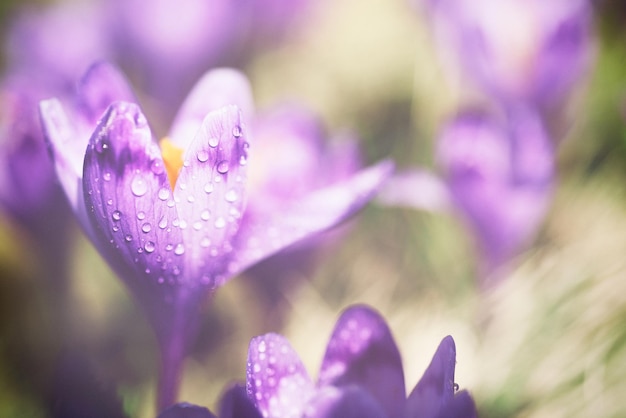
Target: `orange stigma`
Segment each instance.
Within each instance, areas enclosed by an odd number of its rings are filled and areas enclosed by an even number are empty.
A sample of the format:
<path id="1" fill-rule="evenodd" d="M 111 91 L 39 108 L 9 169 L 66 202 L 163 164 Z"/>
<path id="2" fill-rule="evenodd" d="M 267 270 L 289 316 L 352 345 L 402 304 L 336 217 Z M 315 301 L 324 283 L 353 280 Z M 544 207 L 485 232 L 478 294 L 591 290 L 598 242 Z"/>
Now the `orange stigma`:
<path id="1" fill-rule="evenodd" d="M 183 165 L 183 150 L 174 144 L 169 138 L 165 137 L 160 142 L 162 156 L 172 190 L 174 189 L 180 170 Z"/>

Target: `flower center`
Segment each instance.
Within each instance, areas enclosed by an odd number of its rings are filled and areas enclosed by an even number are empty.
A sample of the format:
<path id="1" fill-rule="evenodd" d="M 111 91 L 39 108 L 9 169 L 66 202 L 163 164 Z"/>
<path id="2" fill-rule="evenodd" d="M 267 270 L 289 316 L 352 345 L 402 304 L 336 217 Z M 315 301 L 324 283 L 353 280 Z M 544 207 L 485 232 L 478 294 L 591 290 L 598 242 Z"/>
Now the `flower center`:
<path id="1" fill-rule="evenodd" d="M 160 142 L 162 156 L 172 190 L 173 190 L 183 164 L 183 149 L 175 145 L 169 138 L 165 137 Z"/>

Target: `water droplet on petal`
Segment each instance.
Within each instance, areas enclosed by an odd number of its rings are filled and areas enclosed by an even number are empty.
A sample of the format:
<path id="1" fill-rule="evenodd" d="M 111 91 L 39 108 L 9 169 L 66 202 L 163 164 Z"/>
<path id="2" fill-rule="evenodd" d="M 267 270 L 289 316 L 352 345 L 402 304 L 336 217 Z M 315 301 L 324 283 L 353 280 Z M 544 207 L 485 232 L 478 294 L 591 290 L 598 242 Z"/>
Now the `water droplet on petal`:
<path id="1" fill-rule="evenodd" d="M 193 195 L 189 195 L 187 198 L 187 200 L 189 203 L 193 203 L 195 200 L 195 199 Z"/>
<path id="2" fill-rule="evenodd" d="M 144 220 L 146 216 L 145 212 L 141 211 L 137 213 L 137 219 L 140 220 Z"/>
<path id="3" fill-rule="evenodd" d="M 241 166 L 245 166 L 247 163 L 247 156 L 245 155 L 241 155 L 239 159 L 239 163 Z"/>
<path id="4" fill-rule="evenodd" d="M 188 225 L 186 221 L 184 220 L 180 220 L 179 225 L 180 229 L 184 229 L 187 228 L 187 224 Z"/>
<path id="5" fill-rule="evenodd" d="M 148 184 L 142 175 L 138 174 L 136 175 L 135 175 L 131 183 L 131 190 L 134 195 L 138 197 L 145 195 L 148 189 Z"/>
<path id="6" fill-rule="evenodd" d="M 183 254 L 185 250 L 183 244 L 180 244 L 180 243 L 175 247 L 174 252 L 174 254 L 178 255 L 182 255 Z"/>
<path id="7" fill-rule="evenodd" d="M 208 141 L 209 146 L 213 148 L 217 147 L 219 143 L 219 138 L 215 137 L 210 137 Z"/>
<path id="8" fill-rule="evenodd" d="M 113 200 L 112 199 L 108 199 L 107 201 L 107 205 L 111 206 L 113 204 Z"/>
<path id="9" fill-rule="evenodd" d="M 200 216 L 202 220 L 206 221 L 210 219 L 210 211 L 208 209 L 204 209 L 206 210 L 202 211 Z"/>
<path id="10" fill-rule="evenodd" d="M 231 189 L 231 190 L 227 192 L 225 196 L 225 200 L 228 202 L 235 202 L 238 198 L 237 192 L 233 189 Z"/>
<path id="11" fill-rule="evenodd" d="M 164 165 L 162 161 L 158 159 L 154 159 L 151 164 L 151 170 L 155 175 L 159 175 L 163 173 L 165 170 Z"/>
<path id="12" fill-rule="evenodd" d="M 214 189 L 214 187 L 212 183 L 207 183 L 204 188 L 204 191 L 208 194 L 212 193 Z"/>
<path id="13" fill-rule="evenodd" d="M 170 251 L 174 248 L 173 244 L 169 243 L 170 244 L 167 244 L 165 248 L 167 250 L 165 251 Z"/>
<path id="14" fill-rule="evenodd" d="M 207 237 L 205 237 L 201 240 L 200 245 L 204 248 L 206 248 L 210 246 L 211 242 L 209 238 Z"/>
<path id="15" fill-rule="evenodd" d="M 222 174 L 223 174 L 227 173 L 229 169 L 229 165 L 228 161 L 224 160 L 217 164 L 217 171 Z"/>
<path id="16" fill-rule="evenodd" d="M 112 229 L 113 232 L 118 232 L 120 228 L 118 226 L 114 226 Z"/>
<path id="17" fill-rule="evenodd" d="M 106 181 L 110 181 L 111 179 L 111 173 L 109 172 L 105 172 L 103 175 L 104 180 Z"/>
<path id="18" fill-rule="evenodd" d="M 124 238 L 126 242 L 128 242 L 132 241 L 132 236 L 130 234 L 126 234 Z"/>
<path id="19" fill-rule="evenodd" d="M 196 230 L 198 230 L 202 229 L 202 223 L 199 221 L 198 221 L 193 224 L 193 228 Z"/>
<path id="20" fill-rule="evenodd" d="M 198 161 L 202 162 L 206 162 L 208 160 L 209 156 L 209 154 L 207 150 L 202 149 L 197 152 L 197 157 Z"/>
<path id="21" fill-rule="evenodd" d="M 161 188 L 158 192 L 158 198 L 163 201 L 167 200 L 168 199 L 170 195 L 170 191 L 169 190 L 165 188 Z"/>
<path id="22" fill-rule="evenodd" d="M 232 135 L 236 138 L 240 138 L 242 135 L 242 130 L 240 126 L 239 125 L 235 125 L 232 130 Z"/>
<path id="23" fill-rule="evenodd" d="M 121 218 L 121 212 L 119 210 L 115 210 L 112 214 L 112 219 L 115 221 L 119 221 Z"/>
<path id="24" fill-rule="evenodd" d="M 147 241 L 144 246 L 146 253 L 152 253 L 155 249 L 155 243 L 151 241 Z"/>
<path id="25" fill-rule="evenodd" d="M 151 227 L 152 228 L 150 223 L 146 223 L 142 225 L 142 231 L 145 233 L 147 233 L 151 231 Z"/>
<path id="26" fill-rule="evenodd" d="M 165 216 L 163 216 L 160 220 L 158 224 L 159 228 L 164 229 L 167 227 L 167 220 Z"/>
<path id="27" fill-rule="evenodd" d="M 106 152 L 110 147 L 107 139 L 103 138 L 101 138 L 97 140 L 95 145 L 95 149 L 98 154 L 102 154 Z"/>
<path id="28" fill-rule="evenodd" d="M 219 217 L 215 222 L 214 226 L 219 229 L 224 228 L 226 224 L 226 222 L 224 218 L 223 217 Z"/>

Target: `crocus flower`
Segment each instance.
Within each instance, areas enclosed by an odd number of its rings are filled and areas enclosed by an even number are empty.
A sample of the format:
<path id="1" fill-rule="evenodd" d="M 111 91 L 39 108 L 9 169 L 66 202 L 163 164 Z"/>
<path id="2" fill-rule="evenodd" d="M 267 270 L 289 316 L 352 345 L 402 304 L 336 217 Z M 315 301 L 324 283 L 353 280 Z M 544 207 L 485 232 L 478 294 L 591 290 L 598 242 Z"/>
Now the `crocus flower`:
<path id="1" fill-rule="evenodd" d="M 500 276 L 501 270 L 511 258 L 526 247 L 539 229 L 551 202 L 554 179 L 554 157 L 552 144 L 538 116 L 529 109 L 518 109 L 503 121 L 480 111 L 464 111 L 451 120 L 442 130 L 438 139 L 436 160 L 441 176 L 419 169 L 398 174 L 390 180 L 379 199 L 385 205 L 410 207 L 435 212 L 455 211 L 467 224 L 478 244 L 480 260 L 481 278 L 485 285 Z"/>
<path id="2" fill-rule="evenodd" d="M 236 35 L 241 31 L 246 31 L 246 19 L 242 22 L 240 18 L 239 4 L 228 0 L 188 0 L 183 3 L 167 0 L 116 0 L 111 3 L 108 16 L 109 26 L 120 62 L 132 72 L 141 88 L 159 104 L 165 104 L 173 112 L 183 99 L 185 94 L 197 79 L 209 68 L 229 62 L 228 58 L 233 52 Z"/>
<path id="3" fill-rule="evenodd" d="M 521 249 L 533 238 L 547 211 L 552 197 L 554 173 L 554 158 L 552 145 L 539 119 L 532 112 L 522 111 L 510 116 L 508 122 L 503 123 L 484 114 L 470 112 L 460 115 L 445 127 L 439 138 L 438 151 L 438 161 L 455 204 L 474 232 L 483 254 L 484 271 L 487 275 L 500 267 Z"/>
<path id="4" fill-rule="evenodd" d="M 42 102 L 42 118 L 54 155 L 58 173 L 75 210 L 95 244 L 112 267 L 128 286 L 145 311 L 156 332 L 163 356 L 158 400 L 160 410 L 175 401 L 181 363 L 190 340 L 195 336 L 199 304 L 228 280 L 255 263 L 294 243 L 335 225 L 365 205 L 391 169 L 390 163 L 384 162 L 340 182 L 308 194 L 297 201 L 286 203 L 278 211 L 247 211 L 247 168 L 254 142 L 249 132 L 246 117 L 250 113 L 247 81 L 237 73 L 222 70 L 217 72 L 223 82 L 215 84 L 213 77 L 204 78 L 191 93 L 175 120 L 167 139 L 158 146 L 145 117 L 136 102 L 120 101 L 112 103 L 93 128 L 91 137 L 76 136 L 75 121 L 69 118 L 57 100 Z M 85 91 L 99 92 L 108 88 L 102 79 L 92 77 L 82 84 Z M 83 102 L 89 105 L 104 102 L 92 98 Z M 216 109 L 208 113 L 201 111 L 208 107 Z"/>
<path id="5" fill-rule="evenodd" d="M 435 24 L 436 33 L 441 47 L 453 60 L 461 63 L 461 68 L 479 85 L 493 95 L 506 101 L 517 100 L 528 102 L 543 109 L 549 108 L 559 104 L 589 67 L 592 50 L 591 23 L 591 8 L 588 0 L 426 0 L 428 13 Z"/>
<path id="6" fill-rule="evenodd" d="M 454 340 L 449 336 L 443 339 L 423 377 L 407 398 L 400 354 L 389 329 L 384 320 L 377 312 L 366 306 L 356 305 L 345 310 L 338 320 L 327 346 L 316 384 L 308 375 L 299 357 L 283 336 L 272 333 L 257 337 L 251 341 L 248 355 L 246 384 L 248 395 L 264 417 L 320 417 L 377 417 L 434 418 L 438 417 L 457 418 L 476 417 L 476 412 L 472 397 L 465 391 L 457 392 L 454 377 L 456 354 Z"/>
<path id="7" fill-rule="evenodd" d="M 100 2 L 60 2 L 59 4 L 41 10 L 25 9 L 13 21 L 8 32 L 7 47 L 7 61 L 13 71 L 37 77 L 46 77 L 48 82 L 69 92 L 73 89 L 75 81 L 92 62 L 110 57 L 112 52 L 109 34 L 106 29 L 103 9 L 105 5 Z"/>

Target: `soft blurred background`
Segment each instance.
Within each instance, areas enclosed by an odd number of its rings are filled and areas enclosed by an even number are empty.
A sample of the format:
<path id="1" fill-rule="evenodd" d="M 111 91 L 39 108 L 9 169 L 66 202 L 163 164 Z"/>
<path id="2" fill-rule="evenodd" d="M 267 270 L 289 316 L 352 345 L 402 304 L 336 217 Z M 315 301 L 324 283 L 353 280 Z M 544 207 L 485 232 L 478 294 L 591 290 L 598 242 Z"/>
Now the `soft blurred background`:
<path id="1" fill-rule="evenodd" d="M 457 383 L 472 392 L 482 417 L 626 417 L 626 181 L 626 6 L 619 0 L 593 2 L 592 61 L 563 103 L 545 116 L 556 148 L 556 176 L 554 196 L 547 215 L 529 245 L 508 261 L 496 284 L 481 285 L 477 246 L 462 220 L 455 213 L 386 206 L 375 200 L 318 254 L 314 267 L 290 270 L 287 278 L 241 276 L 224 285 L 204 307 L 201 333 L 186 363 L 180 399 L 213 408 L 226 383 L 244 379 L 249 338 L 271 331 L 285 334 L 315 377 L 328 339 L 340 311 L 352 303 L 368 303 L 385 315 L 403 355 L 408 390 L 418 381 L 440 340 L 450 333 L 457 343 Z M 390 156 L 401 170 L 419 166 L 438 173 L 433 154 L 438 130 L 463 104 L 485 102 L 472 86 L 447 66 L 442 44 L 436 39 L 428 6 L 401 0 L 286 1 L 232 2 L 198 26 L 215 28 L 188 53 L 173 40 L 168 50 L 151 53 L 139 34 L 142 26 L 152 26 L 149 2 L 135 1 L 122 12 L 124 2 L 47 1 L 2 1 L 3 79 L 44 71 L 56 87 L 34 96 L 65 94 L 64 80 L 71 85 L 93 58 L 105 58 L 117 63 L 133 82 L 151 123 L 162 136 L 194 79 L 212 66 L 236 66 L 250 78 L 258 111 L 290 99 L 317 111 L 331 138 L 344 131 L 359 138 L 363 158 L 368 164 Z M 65 210 L 44 208 L 28 220 L 5 208 L 0 221 L 0 417 L 41 417 L 74 416 L 71 411 L 93 407 L 93 416 L 153 417 L 157 357 L 154 338 L 142 313 Z M 194 12 L 158 28 L 159 34 L 177 34 L 176 27 L 192 28 Z M 75 14 L 49 27 L 45 15 L 60 6 Z M 78 22 L 84 27 L 71 36 L 63 36 L 64 29 Z M 85 62 L 68 69 L 74 52 Z M 5 98 L 1 117 L 9 118 Z M 46 53 L 29 52 L 41 47 Z"/>

